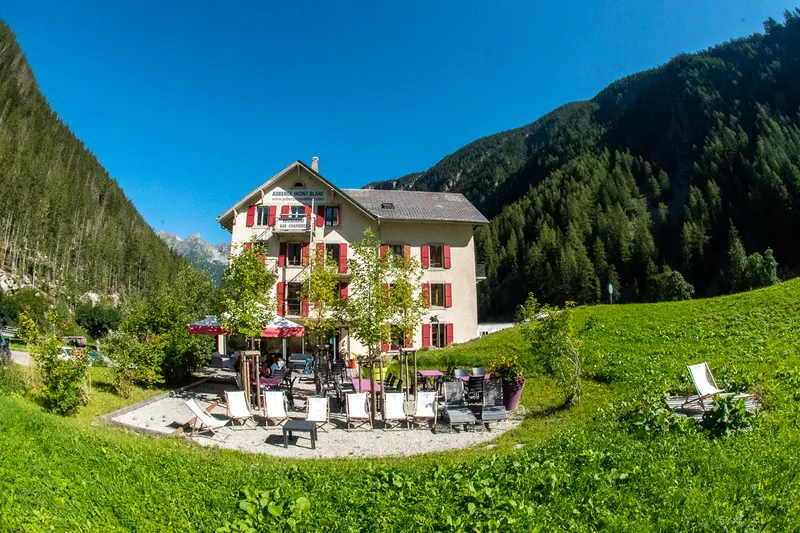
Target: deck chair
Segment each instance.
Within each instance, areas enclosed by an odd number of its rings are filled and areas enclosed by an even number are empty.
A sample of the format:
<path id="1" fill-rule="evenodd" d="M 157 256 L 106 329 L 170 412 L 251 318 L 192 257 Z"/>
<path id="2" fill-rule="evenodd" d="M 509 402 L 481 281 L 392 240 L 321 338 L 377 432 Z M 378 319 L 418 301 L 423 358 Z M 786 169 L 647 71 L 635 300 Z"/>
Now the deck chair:
<path id="1" fill-rule="evenodd" d="M 445 406 L 445 412 L 451 428 L 456 425 L 463 425 L 465 429 L 468 424 L 474 425 L 477 421 L 476 417 L 470 409 L 466 406 L 464 398 L 464 389 L 460 382 L 448 382 L 444 384 Z"/>
<path id="2" fill-rule="evenodd" d="M 226 415 L 231 421 L 232 427 L 234 421 L 240 421 L 242 426 L 245 426 L 248 420 L 253 421 L 253 416 L 246 399 L 244 391 L 225 391 L 226 403 Z"/>
<path id="3" fill-rule="evenodd" d="M 193 414 L 194 418 L 188 422 L 192 425 L 193 432 L 198 429 L 198 423 L 199 425 L 199 431 L 209 431 L 214 437 L 215 433 L 214 430 L 219 429 L 228 424 L 229 420 L 224 420 L 216 418 L 198 405 L 195 399 L 191 398 L 185 402 L 187 406 Z"/>
<path id="4" fill-rule="evenodd" d="M 330 411 L 329 398 L 326 396 L 307 397 L 307 409 L 305 421 L 316 422 L 318 429 L 325 431 L 324 426 L 330 423 Z"/>
<path id="5" fill-rule="evenodd" d="M 410 422 L 421 426 L 423 421 L 429 424 L 435 433 L 437 418 L 437 412 L 436 391 L 417 391 L 416 395 L 415 408 L 413 415 L 410 418 Z"/>
<path id="6" fill-rule="evenodd" d="M 472 376 L 477 376 L 482 377 L 486 375 L 487 371 L 485 367 L 473 367 L 472 370 Z"/>
<path id="7" fill-rule="evenodd" d="M 385 403 L 383 415 L 383 419 L 385 426 L 384 430 L 391 429 L 390 422 L 398 422 L 398 427 L 401 427 L 402 421 L 406 421 L 408 430 L 409 427 L 408 416 L 406 415 L 404 407 L 405 399 L 405 395 L 400 392 L 385 392 Z"/>
<path id="8" fill-rule="evenodd" d="M 357 426 L 351 429 L 356 429 L 364 425 L 369 425 L 370 430 L 373 430 L 372 418 L 368 403 L 368 393 L 354 393 L 346 393 L 346 414 L 347 430 L 350 431 L 351 425 L 360 422 Z"/>
<path id="9" fill-rule="evenodd" d="M 288 402 L 286 398 L 285 391 L 270 391 L 268 390 L 263 392 L 264 410 L 264 415 L 266 420 L 266 424 L 269 425 L 270 419 L 274 421 L 276 426 L 283 424 L 289 419 L 288 412 Z"/>
<path id="10" fill-rule="evenodd" d="M 698 393 L 698 397 L 694 398 L 690 397 L 680 406 L 683 408 L 692 403 L 698 403 L 703 411 L 705 411 L 704 401 L 717 395 L 725 394 L 725 390 L 720 389 L 716 386 L 716 382 L 706 362 L 687 366 L 690 376 L 695 388 Z"/>
<path id="11" fill-rule="evenodd" d="M 498 379 L 492 379 L 484 381 L 483 404 L 481 411 L 481 422 L 483 422 L 487 430 L 489 429 L 489 423 L 500 422 L 508 419 L 508 415 L 503 402 L 502 382 Z"/>

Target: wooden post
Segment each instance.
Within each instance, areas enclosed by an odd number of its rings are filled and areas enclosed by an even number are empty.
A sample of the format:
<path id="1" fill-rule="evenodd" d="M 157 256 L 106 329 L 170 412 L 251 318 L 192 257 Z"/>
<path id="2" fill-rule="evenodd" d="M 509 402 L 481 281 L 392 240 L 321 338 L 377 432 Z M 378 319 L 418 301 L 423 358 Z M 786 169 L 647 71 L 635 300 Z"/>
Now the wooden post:
<path id="1" fill-rule="evenodd" d="M 257 407 L 259 411 L 262 409 L 262 396 L 260 388 L 260 349 L 255 356 L 255 370 L 256 380 L 257 402 Z"/>
<path id="2" fill-rule="evenodd" d="M 416 351 L 413 352 L 414 364 L 414 392 L 416 393 L 418 387 L 417 382 L 418 375 L 417 366 L 417 360 Z"/>
<path id="3" fill-rule="evenodd" d="M 383 360 L 382 355 L 379 360 L 380 376 L 381 396 L 380 394 L 381 402 L 383 419 L 385 420 L 385 392 L 384 379 Z"/>

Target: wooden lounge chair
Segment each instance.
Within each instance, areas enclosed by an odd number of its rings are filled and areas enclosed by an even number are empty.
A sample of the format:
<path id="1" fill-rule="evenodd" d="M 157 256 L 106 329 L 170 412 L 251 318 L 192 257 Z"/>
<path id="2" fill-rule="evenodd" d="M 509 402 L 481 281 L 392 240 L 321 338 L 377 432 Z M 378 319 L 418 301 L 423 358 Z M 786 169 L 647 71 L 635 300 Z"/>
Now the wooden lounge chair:
<path id="1" fill-rule="evenodd" d="M 504 406 L 501 380 L 497 379 L 484 380 L 483 404 L 481 412 L 481 421 L 485 426 L 488 431 L 489 423 L 500 422 L 508 419 L 508 415 Z"/>
<path id="2" fill-rule="evenodd" d="M 410 425 L 408 421 L 408 417 L 405 412 L 405 395 L 401 392 L 386 392 L 385 397 L 384 416 L 383 420 L 385 425 L 385 429 L 391 429 L 390 422 L 398 422 L 398 426 L 401 427 L 402 421 L 407 421 L 407 430 Z"/>
<path id="3" fill-rule="evenodd" d="M 477 421 L 476 417 L 470 409 L 466 406 L 464 398 L 464 389 L 460 382 L 448 382 L 444 384 L 445 406 L 445 412 L 451 428 L 456 425 L 463 425 L 465 430 L 468 425 L 474 425 Z"/>
<path id="4" fill-rule="evenodd" d="M 274 421 L 276 426 L 283 424 L 289 419 L 288 412 L 288 402 L 284 391 L 270 391 L 268 390 L 263 392 L 264 414 L 266 420 L 266 424 L 269 425 L 270 420 Z"/>
<path id="5" fill-rule="evenodd" d="M 324 426 L 330 422 L 330 413 L 329 398 L 326 396 L 317 396 L 315 397 L 308 397 L 307 402 L 307 410 L 305 420 L 309 422 L 317 422 L 317 428 L 325 431 Z"/>
<path id="6" fill-rule="evenodd" d="M 410 422 L 419 425 L 423 422 L 430 425 L 431 429 L 435 432 L 438 411 L 435 391 L 417 391 L 414 412 L 410 418 Z"/>
<path id="7" fill-rule="evenodd" d="M 373 429 L 372 418 L 368 402 L 368 393 L 364 392 L 358 393 L 346 393 L 346 414 L 347 430 L 354 429 L 368 424 L 371 431 Z M 361 422 L 352 428 L 350 424 L 355 424 L 357 422 Z"/>
<path id="8" fill-rule="evenodd" d="M 187 406 L 193 414 L 194 418 L 188 422 L 192 425 L 193 432 L 198 429 L 198 423 L 199 425 L 199 431 L 209 431 L 214 437 L 215 431 L 213 430 L 219 429 L 228 424 L 229 420 L 218 419 L 199 406 L 193 397 L 185 402 Z"/>
<path id="9" fill-rule="evenodd" d="M 706 362 L 687 366 L 690 376 L 695 388 L 698 393 L 698 397 L 691 397 L 685 401 L 680 408 L 685 408 L 686 406 L 694 403 L 698 403 L 703 411 L 705 411 L 704 401 L 717 395 L 728 394 L 724 389 L 720 389 L 716 386 L 716 382 Z"/>
<path id="10" fill-rule="evenodd" d="M 232 426 L 234 421 L 239 421 L 243 427 L 249 421 L 254 421 L 253 416 L 246 399 L 244 391 L 225 391 L 226 403 L 226 415 L 231 420 Z"/>

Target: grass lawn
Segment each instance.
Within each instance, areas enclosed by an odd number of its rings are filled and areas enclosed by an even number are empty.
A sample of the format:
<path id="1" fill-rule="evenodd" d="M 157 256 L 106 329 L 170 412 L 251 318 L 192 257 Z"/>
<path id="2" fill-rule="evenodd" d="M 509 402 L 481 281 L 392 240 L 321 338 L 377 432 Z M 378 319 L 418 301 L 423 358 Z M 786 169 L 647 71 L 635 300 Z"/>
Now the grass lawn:
<path id="1" fill-rule="evenodd" d="M 274 511 L 263 531 L 289 531 L 290 506 L 301 496 L 310 500 L 310 511 L 294 515 L 297 531 L 543 531 L 559 530 L 674 531 L 791 531 L 800 528 L 800 470 L 797 465 L 800 436 L 800 279 L 761 290 L 727 297 L 678 303 L 602 306 L 577 309 L 576 320 L 584 343 L 581 349 L 586 380 L 580 406 L 554 411 L 558 402 L 551 380 L 536 376 L 536 366 L 524 359 L 530 374 L 522 400 L 530 415 L 520 427 L 499 437 L 493 450 L 484 447 L 406 459 L 293 461 L 197 447 L 181 439 L 160 439 L 104 428 L 93 417 L 127 404 L 110 393 L 105 369 L 94 369 L 92 403 L 71 420 L 46 414 L 29 398 L 0 396 L 0 531 L 210 531 L 246 514 L 238 492 L 244 487 L 281 490 L 262 501 Z M 622 416 L 645 390 L 654 393 L 688 391 L 684 365 L 708 360 L 720 384 L 759 393 L 767 406 L 751 431 L 715 439 L 695 429 L 635 432 Z M 521 351 L 518 331 L 509 329 L 456 347 L 420 354 L 419 367 L 485 366 L 498 355 Z M 138 399 L 161 391 L 135 391 Z"/>

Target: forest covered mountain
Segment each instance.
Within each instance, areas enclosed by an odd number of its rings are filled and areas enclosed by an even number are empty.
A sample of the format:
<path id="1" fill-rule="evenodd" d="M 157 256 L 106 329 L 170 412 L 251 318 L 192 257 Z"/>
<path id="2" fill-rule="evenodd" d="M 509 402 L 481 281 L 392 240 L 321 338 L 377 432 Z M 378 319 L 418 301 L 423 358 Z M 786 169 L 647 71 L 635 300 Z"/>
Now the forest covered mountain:
<path id="1" fill-rule="evenodd" d="M 87 290 L 123 293 L 154 288 L 173 275 L 184 261 L 155 234 L 120 188 L 94 156 L 51 109 L 39 87 L 11 29 L 0 20 L 0 268 L 18 277 L 26 276 L 54 294 L 67 292 L 73 294 Z"/>
<path id="2" fill-rule="evenodd" d="M 476 231 L 478 261 L 487 263 L 488 280 L 479 285 L 481 319 L 507 318 L 530 291 L 540 300 L 559 304 L 568 299 L 587 304 L 608 300 L 607 283 L 614 283 L 614 297 L 624 301 L 676 299 L 735 291 L 775 282 L 775 272 L 791 277 L 800 267 L 800 133 L 800 9 L 785 13 L 783 25 L 771 19 L 764 24 L 765 32 L 729 42 L 697 54 L 681 54 L 663 66 L 616 81 L 589 101 L 566 104 L 527 126 L 480 139 L 444 158 L 428 171 L 372 184 L 367 187 L 462 192 L 491 219 L 491 225 Z"/>
<path id="3" fill-rule="evenodd" d="M 231 246 L 229 241 L 216 244 L 212 244 L 202 238 L 199 233 L 194 233 L 183 239 L 172 233 L 160 231 L 156 234 L 174 251 L 186 259 L 198 269 L 209 274 L 217 286 L 221 285 L 223 271 L 228 264 Z"/>

